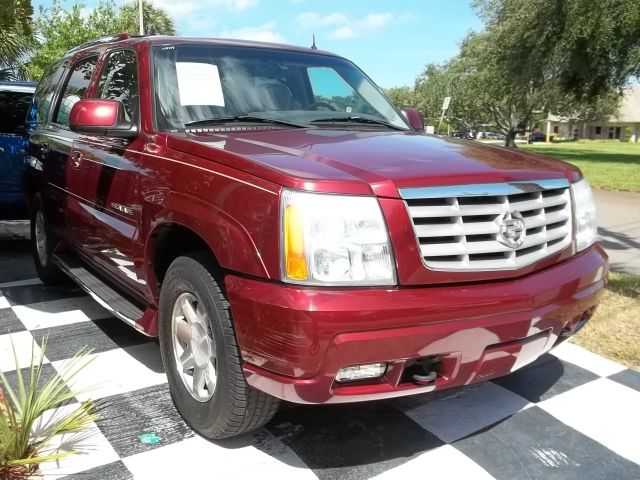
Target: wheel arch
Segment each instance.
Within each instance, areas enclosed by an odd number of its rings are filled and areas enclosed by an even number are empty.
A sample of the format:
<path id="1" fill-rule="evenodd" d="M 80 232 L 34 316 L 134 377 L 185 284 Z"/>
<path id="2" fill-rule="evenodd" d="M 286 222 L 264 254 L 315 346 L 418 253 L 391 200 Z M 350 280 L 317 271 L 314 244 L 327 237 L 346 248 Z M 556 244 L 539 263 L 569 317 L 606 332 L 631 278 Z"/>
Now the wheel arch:
<path id="1" fill-rule="evenodd" d="M 218 217 L 217 222 L 208 222 L 200 219 L 196 222 L 190 223 L 182 219 L 172 218 L 172 219 L 157 223 L 150 232 L 145 243 L 145 255 L 146 276 L 155 298 L 159 298 L 160 287 L 171 262 L 180 256 L 191 252 L 204 250 L 209 252 L 215 263 L 224 269 L 259 277 L 269 277 L 268 273 L 254 244 L 249 236 L 244 230 L 228 221 Z"/>

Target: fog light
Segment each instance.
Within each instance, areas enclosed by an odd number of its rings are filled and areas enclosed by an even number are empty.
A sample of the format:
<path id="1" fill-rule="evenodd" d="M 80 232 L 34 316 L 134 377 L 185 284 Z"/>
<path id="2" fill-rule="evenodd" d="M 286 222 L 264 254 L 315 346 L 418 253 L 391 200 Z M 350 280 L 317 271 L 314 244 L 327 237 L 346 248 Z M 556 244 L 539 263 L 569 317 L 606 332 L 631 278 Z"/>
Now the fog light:
<path id="1" fill-rule="evenodd" d="M 372 364 L 349 366 L 341 368 L 336 376 L 335 380 L 340 383 L 368 379 L 375 379 L 383 376 L 386 370 L 386 363 L 375 363 Z"/>

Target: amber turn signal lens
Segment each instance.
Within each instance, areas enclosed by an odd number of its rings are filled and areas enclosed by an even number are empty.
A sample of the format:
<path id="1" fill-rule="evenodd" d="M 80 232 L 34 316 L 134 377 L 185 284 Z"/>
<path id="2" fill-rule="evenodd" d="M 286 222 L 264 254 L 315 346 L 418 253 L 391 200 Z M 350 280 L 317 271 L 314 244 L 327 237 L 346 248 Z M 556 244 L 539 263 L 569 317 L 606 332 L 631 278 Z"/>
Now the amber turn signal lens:
<path id="1" fill-rule="evenodd" d="M 284 216 L 284 244 L 286 272 L 289 278 L 297 280 L 306 280 L 308 276 L 304 246 L 304 234 L 302 216 L 300 209 L 292 205 L 288 205 L 285 209 Z"/>

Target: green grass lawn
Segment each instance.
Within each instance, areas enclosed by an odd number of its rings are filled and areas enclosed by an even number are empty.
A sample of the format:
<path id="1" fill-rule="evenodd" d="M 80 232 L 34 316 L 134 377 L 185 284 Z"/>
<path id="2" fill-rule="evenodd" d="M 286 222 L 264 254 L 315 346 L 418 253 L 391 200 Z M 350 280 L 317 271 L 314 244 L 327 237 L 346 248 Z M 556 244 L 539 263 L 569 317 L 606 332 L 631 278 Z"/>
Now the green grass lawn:
<path id="1" fill-rule="evenodd" d="M 575 141 L 577 142 L 555 143 L 548 144 L 540 143 L 528 145 L 518 145 L 520 148 L 571 163 L 579 167 L 592 186 L 601 189 L 640 192 L 640 143 L 624 143 L 613 141 Z"/>
<path id="2" fill-rule="evenodd" d="M 640 371 L 640 277 L 611 272 L 607 290 L 601 303 L 593 317 L 586 325 L 571 341 L 601 355 L 636 369 Z"/>

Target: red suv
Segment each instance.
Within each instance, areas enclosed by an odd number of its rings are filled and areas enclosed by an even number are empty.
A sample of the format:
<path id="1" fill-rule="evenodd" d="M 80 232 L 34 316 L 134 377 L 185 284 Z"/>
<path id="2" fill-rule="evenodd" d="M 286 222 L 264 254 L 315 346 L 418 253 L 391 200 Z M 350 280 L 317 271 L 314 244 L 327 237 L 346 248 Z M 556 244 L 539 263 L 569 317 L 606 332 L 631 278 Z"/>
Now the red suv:
<path id="1" fill-rule="evenodd" d="M 112 313 L 146 335 L 158 336 L 175 406 L 193 428 L 210 439 L 232 436 L 264 425 L 275 413 L 279 399 L 300 403 L 354 402 L 428 392 L 499 377 L 533 360 L 582 327 L 597 306 L 607 279 L 607 257 L 596 241 L 595 213 L 590 188 L 575 167 L 539 156 L 460 140 L 423 134 L 420 116 L 413 110 L 397 111 L 377 86 L 349 60 L 320 50 L 250 42 L 163 37 L 130 38 L 124 35 L 84 45 L 68 53 L 42 80 L 34 97 L 38 123 L 30 139 L 29 168 L 25 192 L 31 214 L 35 263 L 42 281 L 51 284 L 69 275 Z"/>

